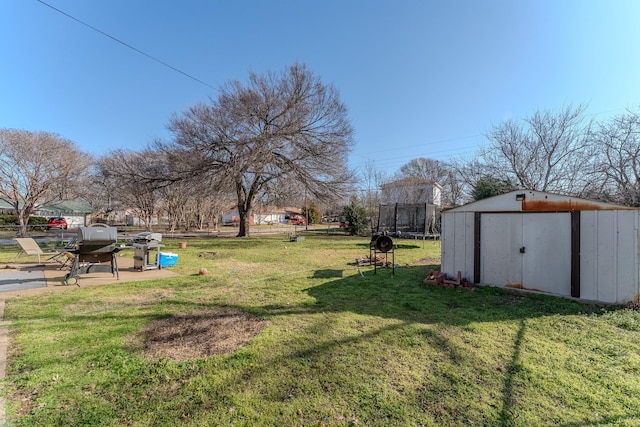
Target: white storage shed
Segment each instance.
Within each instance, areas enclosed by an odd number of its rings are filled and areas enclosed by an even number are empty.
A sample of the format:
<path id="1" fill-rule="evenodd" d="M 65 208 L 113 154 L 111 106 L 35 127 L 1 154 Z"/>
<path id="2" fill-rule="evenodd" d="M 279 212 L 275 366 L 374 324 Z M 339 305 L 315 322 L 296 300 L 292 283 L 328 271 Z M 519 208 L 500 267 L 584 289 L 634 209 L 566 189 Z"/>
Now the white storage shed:
<path id="1" fill-rule="evenodd" d="M 640 294 L 640 268 L 639 264 L 640 246 L 640 213 L 639 209 L 537 191 L 519 190 L 451 209 L 442 213 L 442 271 L 454 277 L 460 270 L 463 277 L 474 283 L 525 289 L 601 302 L 622 304 L 631 301 Z"/>

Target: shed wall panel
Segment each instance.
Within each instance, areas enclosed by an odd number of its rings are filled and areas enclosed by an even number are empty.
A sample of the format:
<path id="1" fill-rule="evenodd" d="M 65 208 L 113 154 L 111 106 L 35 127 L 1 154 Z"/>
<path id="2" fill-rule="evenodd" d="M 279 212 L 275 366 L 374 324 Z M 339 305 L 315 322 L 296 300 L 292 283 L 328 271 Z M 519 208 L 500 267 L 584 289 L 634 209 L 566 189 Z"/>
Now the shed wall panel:
<path id="1" fill-rule="evenodd" d="M 595 231 L 597 242 L 596 252 L 597 286 L 596 300 L 607 302 L 616 302 L 615 284 L 618 280 L 616 256 L 617 244 L 617 224 L 615 211 L 599 212 L 597 218 L 597 227 Z"/>
<path id="2" fill-rule="evenodd" d="M 455 216 L 459 214 L 453 214 L 442 215 L 441 220 L 441 271 L 449 271 L 450 268 L 454 268 L 456 264 L 454 261 L 456 247 L 460 244 L 464 245 L 464 241 L 457 243 L 455 238 L 457 234 L 464 233 L 464 230 L 458 231 L 455 225 Z"/>
<path id="3" fill-rule="evenodd" d="M 474 262 L 474 215 L 466 213 L 462 221 L 465 229 L 464 238 L 466 243 L 464 246 L 464 251 L 461 257 L 461 263 L 464 267 L 460 270 L 462 273 L 462 277 L 466 278 L 471 281 L 473 281 Z"/>
<path id="4" fill-rule="evenodd" d="M 554 213 L 535 213 L 523 215 L 523 245 L 525 249 L 523 256 L 523 283 L 525 287 L 567 296 L 571 296 L 571 215 L 567 212 L 558 212 Z"/>
<path id="5" fill-rule="evenodd" d="M 455 265 L 453 258 L 456 246 L 455 237 L 456 232 L 455 227 L 455 213 L 444 215 L 442 215 L 441 220 L 441 271 L 447 271 Z M 464 242 L 459 243 L 464 245 Z"/>
<path id="6" fill-rule="evenodd" d="M 581 280 L 581 298 L 609 303 L 625 303 L 633 298 L 639 291 L 638 250 L 638 211 L 619 210 L 619 211 L 582 211 L 580 268 Z"/>
<path id="7" fill-rule="evenodd" d="M 637 215 L 636 211 L 614 211 L 617 215 L 617 245 L 616 249 L 617 271 L 617 282 L 613 285 L 616 297 L 616 302 L 629 302 L 637 292 L 638 286 L 637 260 L 638 256 L 636 248 L 637 230 Z"/>
<path id="8" fill-rule="evenodd" d="M 592 300 L 597 300 L 598 294 L 598 286 L 599 280 L 597 266 L 598 247 L 597 240 L 597 229 L 598 211 L 581 211 L 580 256 L 580 278 L 581 298 Z"/>
<path id="9" fill-rule="evenodd" d="M 474 231 L 474 226 L 473 213 L 462 212 L 443 215 L 442 220 L 442 233 L 441 237 L 442 249 L 441 270 L 451 275 L 455 275 L 457 271 L 461 271 L 463 276 L 470 280 L 473 278 L 473 271 L 474 261 L 473 257 Z"/>

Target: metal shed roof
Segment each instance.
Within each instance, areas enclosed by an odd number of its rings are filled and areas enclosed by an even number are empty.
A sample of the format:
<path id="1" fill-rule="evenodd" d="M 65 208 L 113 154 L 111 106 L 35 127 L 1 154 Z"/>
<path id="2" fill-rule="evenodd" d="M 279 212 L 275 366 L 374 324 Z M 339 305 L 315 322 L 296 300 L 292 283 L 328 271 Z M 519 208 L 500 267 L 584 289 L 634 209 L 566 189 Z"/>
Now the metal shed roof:
<path id="1" fill-rule="evenodd" d="M 466 204 L 462 206 L 450 209 L 445 212 L 548 212 L 573 211 L 608 210 L 635 210 L 636 208 L 568 196 L 545 192 L 530 190 L 517 190 L 511 192 Z"/>

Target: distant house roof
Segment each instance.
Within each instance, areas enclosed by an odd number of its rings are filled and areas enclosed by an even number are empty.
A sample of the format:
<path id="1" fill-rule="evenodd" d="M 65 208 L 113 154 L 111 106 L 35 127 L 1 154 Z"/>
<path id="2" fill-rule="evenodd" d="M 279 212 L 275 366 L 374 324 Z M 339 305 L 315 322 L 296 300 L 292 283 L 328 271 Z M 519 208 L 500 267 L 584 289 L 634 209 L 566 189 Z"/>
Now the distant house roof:
<path id="1" fill-rule="evenodd" d="M 70 200 L 68 201 L 57 201 L 38 206 L 35 211 L 40 215 L 76 214 L 86 214 L 91 213 L 94 211 L 90 204 L 82 200 Z M 6 201 L 0 199 L 0 211 L 13 211 L 14 207 Z"/>
<path id="2" fill-rule="evenodd" d="M 285 209 L 273 206 L 270 206 L 258 205 L 253 208 L 253 213 L 256 214 L 282 214 L 286 213 Z"/>
<path id="3" fill-rule="evenodd" d="M 81 214 L 92 213 L 94 210 L 89 203 L 83 200 L 70 200 L 66 201 L 61 201 L 51 202 L 43 205 L 39 207 L 38 212 L 46 212 L 54 214 L 62 213 L 71 214 Z"/>
<path id="4" fill-rule="evenodd" d="M 13 209 L 13 206 L 5 201 L 4 200 L 0 200 L 0 209 L 5 210 Z"/>

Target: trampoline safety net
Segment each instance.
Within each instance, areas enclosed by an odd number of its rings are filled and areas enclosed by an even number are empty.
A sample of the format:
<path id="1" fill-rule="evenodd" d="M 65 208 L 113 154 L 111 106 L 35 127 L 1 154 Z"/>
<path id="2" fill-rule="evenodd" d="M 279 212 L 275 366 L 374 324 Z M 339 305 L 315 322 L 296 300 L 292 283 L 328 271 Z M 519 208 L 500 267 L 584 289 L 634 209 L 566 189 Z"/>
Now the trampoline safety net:
<path id="1" fill-rule="evenodd" d="M 422 203 L 416 204 L 398 204 L 382 205 L 379 206 L 379 211 L 377 231 L 380 233 L 386 233 L 394 235 L 398 237 L 424 238 L 437 238 L 440 234 L 440 211 L 439 207 L 435 205 Z"/>

